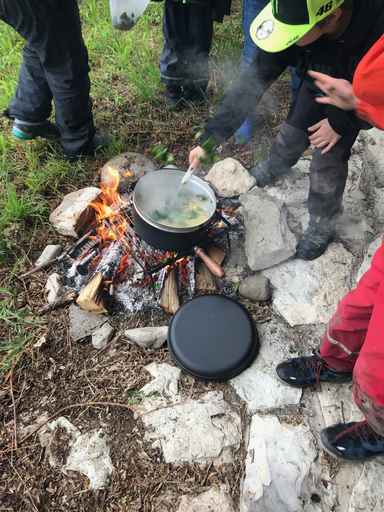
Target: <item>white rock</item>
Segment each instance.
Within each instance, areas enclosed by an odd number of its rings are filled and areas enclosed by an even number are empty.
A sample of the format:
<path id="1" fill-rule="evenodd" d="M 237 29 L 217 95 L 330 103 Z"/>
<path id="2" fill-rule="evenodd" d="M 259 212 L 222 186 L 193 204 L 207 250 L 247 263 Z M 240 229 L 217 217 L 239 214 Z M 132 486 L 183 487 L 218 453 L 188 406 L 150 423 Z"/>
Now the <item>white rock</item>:
<path id="1" fill-rule="evenodd" d="M 101 429 L 97 432 L 81 434 L 80 430 L 73 425 L 64 417 L 59 417 L 58 419 L 50 422 L 38 432 L 39 438 L 41 443 L 47 450 L 49 463 L 54 467 L 64 466 L 69 470 L 78 471 L 86 475 L 90 481 L 90 488 L 99 489 L 103 488 L 107 482 L 114 469 L 104 435 Z M 59 427 L 66 430 L 67 434 L 64 442 L 70 450 L 68 457 L 63 456 L 63 449 L 56 446 L 55 439 L 61 432 L 55 433 Z M 63 441 L 60 437 L 60 443 Z"/>
<path id="2" fill-rule="evenodd" d="M 83 310 L 74 304 L 72 304 L 69 309 L 69 318 L 70 322 L 69 333 L 70 336 L 73 341 L 77 341 L 91 334 L 92 334 L 93 330 L 101 325 L 106 322 L 106 317 L 95 313 Z"/>
<path id="3" fill-rule="evenodd" d="M 66 469 L 74 471 L 78 471 L 86 475 L 90 481 L 90 487 L 96 489 L 104 488 L 108 481 L 109 476 L 113 473 L 114 469 L 110 455 L 109 448 L 106 443 L 106 440 L 101 429 L 97 432 L 91 433 L 86 433 L 79 436 L 72 447 L 66 463 Z"/>
<path id="4" fill-rule="evenodd" d="M 274 289 L 273 298 L 274 306 L 290 325 L 327 323 L 335 312 L 339 301 L 350 291 L 350 276 L 352 269 L 352 255 L 340 244 L 333 243 L 329 246 L 324 254 L 314 261 L 307 261 L 296 259 L 263 271 L 262 274 L 269 278 Z"/>
<path id="5" fill-rule="evenodd" d="M 316 393 L 316 397 L 318 398 L 323 415 L 325 425 L 328 427 L 338 423 L 346 423 L 354 421 L 361 421 L 364 419 L 362 414 L 354 402 L 353 393 L 353 383 L 349 383 L 334 385 L 322 382 L 321 384 L 322 392 Z"/>
<path id="6" fill-rule="evenodd" d="M 311 490 L 311 464 L 318 455 L 314 445 L 314 439 L 308 428 L 301 425 L 294 427 L 284 423 L 280 424 L 277 418 L 268 416 L 261 417 L 254 414 L 251 422 L 244 480 L 241 501 L 241 512 L 294 512 L 314 510 L 323 511 L 324 508 L 314 508 L 310 502 Z"/>
<path id="7" fill-rule="evenodd" d="M 362 264 L 358 272 L 356 280 L 356 284 L 357 284 L 366 271 L 371 267 L 371 264 L 373 257 L 378 249 L 382 246 L 382 235 L 381 235 L 369 245 L 365 256 Z"/>
<path id="8" fill-rule="evenodd" d="M 295 237 L 289 229 L 287 224 L 286 207 L 279 201 L 271 197 L 263 191 L 256 188 L 247 194 L 240 197 L 240 201 L 244 208 L 245 240 L 245 248 L 250 268 L 255 271 L 265 269 L 284 261 L 294 255 L 296 251 L 296 241 Z"/>
<path id="9" fill-rule="evenodd" d="M 109 343 L 112 338 L 114 334 L 115 330 L 110 324 L 106 322 L 101 326 L 93 331 L 92 336 L 92 345 L 97 349 L 101 349 L 105 347 Z"/>
<path id="10" fill-rule="evenodd" d="M 65 289 L 60 283 L 60 278 L 59 274 L 55 273 L 49 276 L 44 290 L 47 295 L 47 302 L 50 303 L 56 300 L 65 294 Z"/>
<path id="11" fill-rule="evenodd" d="M 354 486 L 349 506 L 348 512 L 382 512 L 384 507 L 384 492 L 383 488 L 384 472 L 384 465 L 382 460 L 378 459 L 377 460 L 365 463 L 361 476 L 356 486 Z"/>
<path id="12" fill-rule="evenodd" d="M 251 176 L 247 170 L 237 161 L 231 158 L 227 158 L 214 164 L 204 180 L 209 182 L 216 191 L 219 196 L 224 197 L 231 197 L 246 193 L 250 189 L 255 186 L 256 182 L 255 178 Z"/>
<path id="13" fill-rule="evenodd" d="M 134 342 L 140 346 L 144 348 L 158 349 L 166 342 L 167 338 L 168 326 L 162 326 L 160 327 L 147 327 L 132 329 L 125 331 L 125 336 L 130 340 Z"/>
<path id="14" fill-rule="evenodd" d="M 273 408 L 279 408 L 291 404 L 298 404 L 303 390 L 284 385 L 275 378 L 275 369 L 277 364 L 291 358 L 296 356 L 296 354 L 290 354 L 289 350 L 291 346 L 290 338 L 293 342 L 294 337 L 292 331 L 287 329 L 283 324 L 268 323 L 258 326 L 260 341 L 260 348 L 257 357 L 251 366 L 235 378 L 231 379 L 230 383 L 235 389 L 240 398 L 246 403 L 250 412 L 262 411 Z"/>
<path id="15" fill-rule="evenodd" d="M 103 167 L 101 174 L 101 182 L 107 185 L 108 181 L 107 168 L 111 167 L 119 172 L 120 180 L 118 188 L 118 192 L 123 193 L 130 185 L 130 184 L 136 181 L 143 175 L 148 172 L 151 172 L 157 169 L 157 165 L 145 156 L 138 153 L 130 152 L 125 152 L 109 160 Z"/>
<path id="16" fill-rule="evenodd" d="M 62 251 L 62 246 L 60 245 L 47 245 L 42 253 L 35 263 L 36 266 L 38 266 L 46 263 L 56 258 Z"/>
<path id="17" fill-rule="evenodd" d="M 198 400 L 190 400 L 180 405 L 159 410 L 143 416 L 142 420 L 146 427 L 145 439 L 151 442 L 160 440 L 165 463 L 183 462 L 191 464 L 196 461 L 203 465 L 212 460 L 214 464 L 231 461 L 231 449 L 238 450 L 241 440 L 241 420 L 238 414 L 234 413 L 224 400 L 222 392 L 208 392 Z M 165 399 L 153 396 L 145 398 L 139 403 L 146 411 L 167 403 Z M 149 389 L 147 385 L 140 391 L 146 394 Z"/>
<path id="18" fill-rule="evenodd" d="M 372 177 L 376 183 L 374 184 L 384 187 L 384 132 L 375 128 L 366 132 L 360 132 L 365 139 L 366 148 L 364 149 L 363 156 L 363 172 L 372 184 Z"/>
<path id="19" fill-rule="evenodd" d="M 219 492 L 213 488 L 208 491 L 202 493 L 195 497 L 188 495 L 182 496 L 177 509 L 177 512 L 235 512 L 235 510 L 232 499 L 229 494 L 226 493 L 222 487 Z"/>
<path id="20" fill-rule="evenodd" d="M 141 390 L 144 395 L 148 395 L 152 392 L 156 391 L 160 392 L 162 396 L 169 397 L 174 402 L 182 400 L 178 390 L 178 381 L 180 377 L 180 369 L 165 363 L 162 364 L 152 363 L 145 367 L 145 369 L 150 372 L 154 379 L 146 384 Z"/>
<path id="21" fill-rule="evenodd" d="M 95 213 L 94 209 L 90 207 L 88 208 L 90 202 L 97 198 L 101 192 L 100 188 L 92 187 L 89 187 L 73 192 L 65 196 L 62 203 L 50 214 L 50 222 L 55 229 L 60 233 L 64 235 L 76 237 L 80 236 L 95 219 Z"/>

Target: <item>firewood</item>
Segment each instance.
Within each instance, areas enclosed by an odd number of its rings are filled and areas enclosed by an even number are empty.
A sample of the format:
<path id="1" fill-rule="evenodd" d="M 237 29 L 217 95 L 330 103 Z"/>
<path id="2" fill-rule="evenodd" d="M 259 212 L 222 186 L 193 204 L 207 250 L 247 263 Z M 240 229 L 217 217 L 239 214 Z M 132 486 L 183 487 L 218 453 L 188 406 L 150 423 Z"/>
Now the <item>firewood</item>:
<path id="1" fill-rule="evenodd" d="M 217 292 L 216 281 L 215 283 L 215 278 L 206 266 L 203 261 L 196 261 L 196 271 L 195 275 L 196 291 L 199 296 L 206 293 Z"/>
<path id="2" fill-rule="evenodd" d="M 83 310 L 90 311 L 96 313 L 106 313 L 107 311 L 103 304 L 104 282 L 102 272 L 97 273 L 85 287 L 80 294 L 76 302 L 78 303 Z"/>
<path id="3" fill-rule="evenodd" d="M 223 261 L 227 254 L 216 246 L 211 244 L 205 250 L 205 251 L 208 255 L 210 257 L 219 265 L 221 265 Z"/>
<path id="4" fill-rule="evenodd" d="M 175 267 L 168 271 L 165 280 L 160 299 L 158 304 L 165 312 L 169 314 L 173 314 L 179 309 L 180 305 L 180 301 L 178 293 L 177 272 L 177 268 Z"/>
<path id="5" fill-rule="evenodd" d="M 65 306 L 71 302 L 76 298 L 76 292 L 72 289 L 66 296 L 58 298 L 58 299 L 54 301 L 39 308 L 37 312 L 38 315 L 42 315 L 48 312 L 59 308 Z"/>

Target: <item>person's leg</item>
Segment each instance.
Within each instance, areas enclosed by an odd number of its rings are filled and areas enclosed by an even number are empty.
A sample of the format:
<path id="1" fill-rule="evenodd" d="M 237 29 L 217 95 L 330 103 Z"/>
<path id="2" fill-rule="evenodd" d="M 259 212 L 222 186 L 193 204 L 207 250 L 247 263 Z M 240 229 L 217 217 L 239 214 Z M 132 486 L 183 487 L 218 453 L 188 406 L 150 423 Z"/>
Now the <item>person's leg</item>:
<path id="1" fill-rule="evenodd" d="M 322 148 L 316 148 L 310 167 L 310 187 L 308 199 L 308 208 L 310 215 L 309 225 L 298 245 L 297 252 L 298 257 L 307 260 L 312 260 L 323 254 L 334 235 L 336 219 L 342 214 L 342 198 L 348 173 L 348 162 L 352 147 L 360 131 L 356 130 L 342 137 L 334 147 L 326 153 L 322 155 Z"/>
<path id="2" fill-rule="evenodd" d="M 10 3 L 2 0 L 8 20 L 12 18 L 11 26 L 27 40 L 39 57 L 46 81 L 52 94 L 55 105 L 56 120 L 61 133 L 61 140 L 66 156 L 71 158 L 82 153 L 91 152 L 95 130 L 91 111 L 92 105 L 89 94 L 90 90 L 88 55 L 82 36 L 78 5 L 76 0 L 42 2 L 35 0 L 27 2 L 16 0 Z M 15 115 L 10 110 L 10 116 Z"/>
<path id="3" fill-rule="evenodd" d="M 209 78 L 209 66 L 208 59 L 212 44 L 213 28 L 212 5 L 191 4 L 189 15 L 188 45 L 185 49 L 186 69 L 186 79 L 185 88 L 188 92 L 188 96 L 189 100 L 196 104 L 200 103 L 203 98 L 203 94 L 208 84 Z"/>
<path id="4" fill-rule="evenodd" d="M 160 81 L 166 85 L 166 101 L 169 106 L 173 107 L 177 105 L 181 97 L 181 86 L 185 84 L 186 70 L 184 53 L 188 38 L 188 16 L 190 8 L 190 4 L 183 4 L 170 0 L 165 0 L 163 12 L 163 32 L 165 40 L 160 63 Z"/>
<path id="5" fill-rule="evenodd" d="M 362 461 L 376 455 L 384 455 L 384 343 L 383 326 L 384 304 L 384 259 L 383 250 L 380 246 L 374 257 L 370 268 L 360 281 L 350 300 L 358 309 L 350 310 L 351 321 L 347 322 L 342 316 L 342 312 L 334 319 L 335 327 L 328 330 L 332 333 L 327 332 L 322 352 L 331 354 L 325 357 L 340 368 L 354 367 L 353 376 L 355 402 L 365 416 L 365 421 L 345 424 L 340 424 L 324 429 L 321 433 L 321 443 L 323 448 L 334 457 L 343 460 Z M 342 324 L 342 328 L 338 327 L 338 322 Z"/>

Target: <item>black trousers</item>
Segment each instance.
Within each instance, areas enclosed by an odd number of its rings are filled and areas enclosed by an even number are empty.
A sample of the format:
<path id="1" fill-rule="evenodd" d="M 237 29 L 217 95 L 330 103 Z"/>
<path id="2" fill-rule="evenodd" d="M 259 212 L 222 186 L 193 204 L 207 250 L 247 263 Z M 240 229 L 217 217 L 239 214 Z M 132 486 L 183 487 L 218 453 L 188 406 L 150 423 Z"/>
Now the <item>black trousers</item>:
<path id="1" fill-rule="evenodd" d="M 325 148 L 316 148 L 311 162 L 309 175 L 310 181 L 310 187 L 308 199 L 308 209 L 310 214 L 318 216 L 331 216 L 340 209 L 348 172 L 348 161 L 351 153 L 351 149 L 358 135 L 359 130 L 354 130 L 343 136 L 331 150 L 322 156 L 321 152 Z M 306 87 L 302 86 L 291 106 L 288 116 L 279 129 L 278 135 L 270 150 L 270 164 L 276 170 L 289 168 L 295 165 L 303 153 L 310 145 L 308 128 L 326 118 L 328 106 L 317 103 Z"/>
<path id="2" fill-rule="evenodd" d="M 196 4 L 185 4 L 171 0 L 165 0 L 163 18 L 163 31 L 165 39 L 160 65 L 161 81 L 168 85 L 176 85 L 185 86 L 189 89 L 198 88 L 205 90 L 209 80 L 209 72 L 208 59 L 212 44 L 213 26 L 213 6 Z"/>
<path id="3" fill-rule="evenodd" d="M 79 12 L 77 0 L 0 0 L 0 19 L 14 28 L 27 42 L 23 49 L 23 59 L 20 69 L 15 95 L 4 114 L 9 119 L 17 118 L 27 122 L 43 122 L 50 116 L 52 99 L 54 100 L 56 121 L 61 133 L 61 142 L 66 156 L 75 156 L 85 150 L 92 140 L 95 133 L 92 115 L 92 103 L 89 95 L 90 89 L 88 53 L 82 37 Z"/>

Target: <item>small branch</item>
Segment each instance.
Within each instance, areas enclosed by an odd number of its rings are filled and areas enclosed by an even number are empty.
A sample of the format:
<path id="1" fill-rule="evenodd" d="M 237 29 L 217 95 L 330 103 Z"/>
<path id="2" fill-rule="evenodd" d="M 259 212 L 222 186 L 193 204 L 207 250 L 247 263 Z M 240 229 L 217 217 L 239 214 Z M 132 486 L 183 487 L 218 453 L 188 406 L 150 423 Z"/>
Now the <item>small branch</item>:
<path id="1" fill-rule="evenodd" d="M 9 458 L 5 455 L 5 456 L 13 469 L 21 481 L 25 488 L 31 500 L 31 503 L 35 511 L 38 512 L 38 510 L 34 502 L 31 494 L 26 484 L 14 466 Z"/>
<path id="2" fill-rule="evenodd" d="M 127 135 L 146 134 L 151 133 L 151 134 L 156 133 L 170 133 L 178 135 L 189 135 L 190 137 L 190 131 L 185 131 L 165 130 L 141 130 L 139 131 L 131 131 L 127 132 Z"/>
<path id="3" fill-rule="evenodd" d="M 17 426 L 16 411 L 16 407 L 14 398 L 13 387 L 13 372 L 15 364 L 15 357 L 13 357 L 12 365 L 10 375 L 10 389 L 12 400 L 13 405 L 14 423 L 14 439 L 15 449 L 19 448 L 18 447 L 17 438 Z"/>
<path id="4" fill-rule="evenodd" d="M 18 146 L 16 141 L 14 139 L 14 143 L 16 147 L 17 151 L 24 162 L 28 167 L 30 171 L 31 170 L 32 172 L 32 170 L 31 166 L 30 166 L 25 158 L 22 154 Z"/>
<path id="5" fill-rule="evenodd" d="M 38 309 L 37 313 L 38 315 L 42 315 L 48 312 L 59 308 L 60 307 L 65 306 L 71 302 L 75 299 L 77 295 L 75 291 L 71 290 L 66 296 L 59 298 L 54 301 L 43 306 Z"/>
<path id="6" fill-rule="evenodd" d="M 56 259 L 50 260 L 38 266 L 27 272 L 21 276 L 18 276 L 22 279 L 31 275 L 36 272 L 45 268 L 56 262 L 58 258 L 54 258 Z"/>

